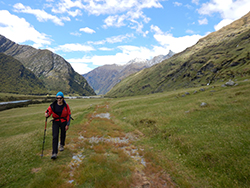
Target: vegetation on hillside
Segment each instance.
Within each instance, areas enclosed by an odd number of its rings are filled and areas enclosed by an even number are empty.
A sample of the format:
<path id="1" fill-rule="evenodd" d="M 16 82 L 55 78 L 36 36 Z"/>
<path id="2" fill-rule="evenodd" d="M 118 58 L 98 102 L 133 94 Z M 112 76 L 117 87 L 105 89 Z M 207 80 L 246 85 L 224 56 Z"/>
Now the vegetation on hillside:
<path id="1" fill-rule="evenodd" d="M 250 11 L 248 14 L 240 19 L 216 32 L 212 33 L 205 37 L 199 40 L 197 44 L 174 56 L 151 68 L 145 69 L 123 80 L 112 89 L 112 90 L 105 95 L 111 97 L 129 96 L 147 94 L 173 90 L 181 88 L 197 87 L 209 84 L 212 84 L 227 80 L 240 78 L 250 74 L 250 15 Z"/>
<path id="2" fill-rule="evenodd" d="M 61 91 L 66 94 L 85 95 L 95 95 L 94 91 L 89 85 L 85 78 L 76 72 L 74 70 L 71 66 L 65 59 L 58 55 L 48 50 L 39 50 L 27 45 L 20 45 L 13 42 L 0 34 L 0 51 L 6 55 L 11 56 L 21 62 L 24 66 L 26 68 L 32 71 L 40 80 L 46 88 L 46 92 L 53 94 L 58 93 L 56 92 Z"/>
<path id="3" fill-rule="evenodd" d="M 47 92 L 46 88 L 45 87 L 42 82 L 38 79 L 33 72 L 27 69 L 17 60 L 13 58 L 2 53 L 0 53 L 0 78 L 1 82 L 0 87 L 0 92 L 5 93 L 9 93 L 30 94 L 46 94 Z"/>

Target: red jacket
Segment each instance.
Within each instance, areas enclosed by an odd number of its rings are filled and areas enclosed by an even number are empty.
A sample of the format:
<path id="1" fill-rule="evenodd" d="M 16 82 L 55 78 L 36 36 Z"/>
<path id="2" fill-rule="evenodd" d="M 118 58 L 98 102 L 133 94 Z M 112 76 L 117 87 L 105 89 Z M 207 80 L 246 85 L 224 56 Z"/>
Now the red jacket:
<path id="1" fill-rule="evenodd" d="M 67 121 L 67 125 L 69 125 L 71 116 L 71 112 L 68 104 L 63 100 L 63 109 L 61 115 L 62 116 L 60 116 L 54 112 L 55 106 L 55 105 L 57 101 L 54 101 L 48 108 L 46 112 L 50 113 L 49 114 L 50 117 L 51 113 L 53 118 L 54 118 L 54 121 L 59 121 L 63 122 Z"/>

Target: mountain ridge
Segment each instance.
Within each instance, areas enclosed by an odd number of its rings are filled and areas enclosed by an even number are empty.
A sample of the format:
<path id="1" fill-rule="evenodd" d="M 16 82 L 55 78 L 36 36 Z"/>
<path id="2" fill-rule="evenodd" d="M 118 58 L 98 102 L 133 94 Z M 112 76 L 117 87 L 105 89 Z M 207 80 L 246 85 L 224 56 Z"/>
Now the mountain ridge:
<path id="1" fill-rule="evenodd" d="M 36 76 L 33 72 L 28 69 L 25 68 L 22 63 L 10 56 L 0 53 L 0 77 L 1 83 L 0 88 L 0 92 L 5 93 L 12 93 L 33 94 L 46 94 L 45 86 L 43 84 Z"/>
<path id="2" fill-rule="evenodd" d="M 168 91 L 181 88 L 196 87 L 214 83 L 224 79 L 231 79 L 250 74 L 249 68 L 250 56 L 250 11 L 249 13 L 229 25 L 224 27 L 218 31 L 209 34 L 201 39 L 194 45 L 179 53 L 175 54 L 170 58 L 150 68 L 142 70 L 139 72 L 128 77 L 123 80 L 109 91 L 105 96 L 112 97 L 116 97 L 138 95 Z"/>
<path id="3" fill-rule="evenodd" d="M 89 85 L 85 78 L 76 72 L 74 70 L 71 66 L 65 59 L 58 55 L 46 49 L 45 50 L 37 49 L 27 45 L 20 45 L 12 41 L 1 35 L 0 36 L 0 52 L 5 54 L 11 56 L 21 62 L 25 67 L 33 72 L 43 83 L 48 91 L 54 93 L 59 90 L 61 90 L 66 94 L 92 95 L 96 95 L 94 91 Z"/>
<path id="4" fill-rule="evenodd" d="M 130 75 L 135 73 L 141 70 L 152 66 L 172 56 L 175 53 L 170 50 L 168 54 L 166 55 L 159 55 L 149 60 L 145 59 L 137 58 L 131 60 L 127 63 L 124 65 L 119 65 L 115 64 L 111 65 L 105 65 L 98 67 L 95 69 L 83 75 L 88 82 L 98 95 L 99 94 L 105 94 L 111 89 L 118 83 L 122 80 Z"/>

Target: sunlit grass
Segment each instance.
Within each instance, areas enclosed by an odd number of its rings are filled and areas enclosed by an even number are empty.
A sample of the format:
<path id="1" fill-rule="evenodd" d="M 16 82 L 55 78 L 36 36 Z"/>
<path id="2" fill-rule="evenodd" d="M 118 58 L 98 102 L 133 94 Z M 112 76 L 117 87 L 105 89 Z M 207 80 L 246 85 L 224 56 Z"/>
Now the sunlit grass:
<path id="1" fill-rule="evenodd" d="M 249 109 L 249 97 L 250 91 L 248 86 L 244 83 L 240 86 L 228 88 L 216 87 L 215 88 L 207 87 L 205 91 L 193 94 L 194 89 L 189 89 L 190 95 L 180 97 L 182 93 L 172 95 L 169 93 L 155 95 L 146 99 L 139 99 L 136 101 L 118 101 L 112 108 L 117 115 L 124 121 L 138 129 L 145 135 L 139 144 L 147 148 L 151 147 L 150 151 L 158 152 L 159 156 L 169 159 L 162 162 L 171 173 L 176 182 L 185 187 L 190 187 L 194 186 L 201 187 L 201 185 L 208 187 L 248 187 L 249 183 L 250 171 L 247 169 L 250 163 L 250 151 L 249 147 L 250 141 L 249 121 L 250 119 L 248 115 Z M 199 106 L 202 102 L 206 102 L 207 106 L 203 107 Z"/>
<path id="2" fill-rule="evenodd" d="M 250 89 L 249 82 L 243 81 L 234 87 L 208 86 L 204 87 L 205 91 L 200 91 L 199 88 L 175 91 L 151 95 L 110 99 L 85 99 L 67 100 L 71 108 L 72 116 L 75 120 L 71 122 L 70 128 L 67 134 L 65 150 L 58 155 L 58 159 L 54 161 L 50 159 L 52 134 L 50 121 L 48 124 L 43 159 L 41 153 L 45 121 L 44 113 L 49 104 L 38 104 L 25 107 L 1 111 L 0 138 L 1 145 L 0 150 L 1 157 L 0 166 L 0 187 L 43 187 L 72 187 L 76 186 L 83 187 L 129 187 L 129 185 L 135 185 L 139 175 L 135 173 L 139 171 L 149 178 L 154 178 L 158 177 L 157 182 L 170 180 L 181 187 L 250 187 L 250 172 L 249 168 L 250 162 L 250 118 L 249 114 L 250 108 Z M 129 143 L 113 143 L 103 140 L 96 143 L 89 142 L 92 137 L 109 139 L 114 138 L 130 139 Z M 139 155 L 147 162 L 146 167 L 136 162 L 127 153 L 138 148 Z M 78 153 L 84 155 L 83 162 L 71 169 L 69 165 L 73 156 Z M 109 112 L 111 119 L 95 117 L 96 114 Z M 208 103 L 205 107 L 200 106 L 202 102 Z M 187 91 L 191 94 L 183 96 Z M 69 173 L 75 174 L 72 178 Z M 73 179 L 73 183 L 68 182 Z"/>

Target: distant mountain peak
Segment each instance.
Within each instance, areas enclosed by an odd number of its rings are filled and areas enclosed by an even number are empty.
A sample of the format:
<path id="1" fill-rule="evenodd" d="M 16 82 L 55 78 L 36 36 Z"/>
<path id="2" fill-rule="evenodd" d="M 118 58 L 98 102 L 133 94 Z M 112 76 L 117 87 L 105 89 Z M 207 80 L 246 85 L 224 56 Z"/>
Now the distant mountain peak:
<path id="1" fill-rule="evenodd" d="M 148 60 L 146 59 L 139 58 L 135 58 L 131 60 L 126 64 L 137 63 L 144 63 Z"/>
<path id="2" fill-rule="evenodd" d="M 159 63 L 164 60 L 170 57 L 174 54 L 171 50 L 167 55 L 160 55 L 155 57 L 151 60 L 144 59 L 142 58 L 134 58 L 124 65 L 119 65 L 115 64 L 111 65 L 104 65 L 93 70 L 88 73 L 83 75 L 88 82 L 98 95 L 99 94 L 106 94 L 109 90 L 113 88 L 113 86 L 120 82 L 123 79 L 134 73 L 139 71 L 145 68 L 151 67 L 153 65 Z"/>

